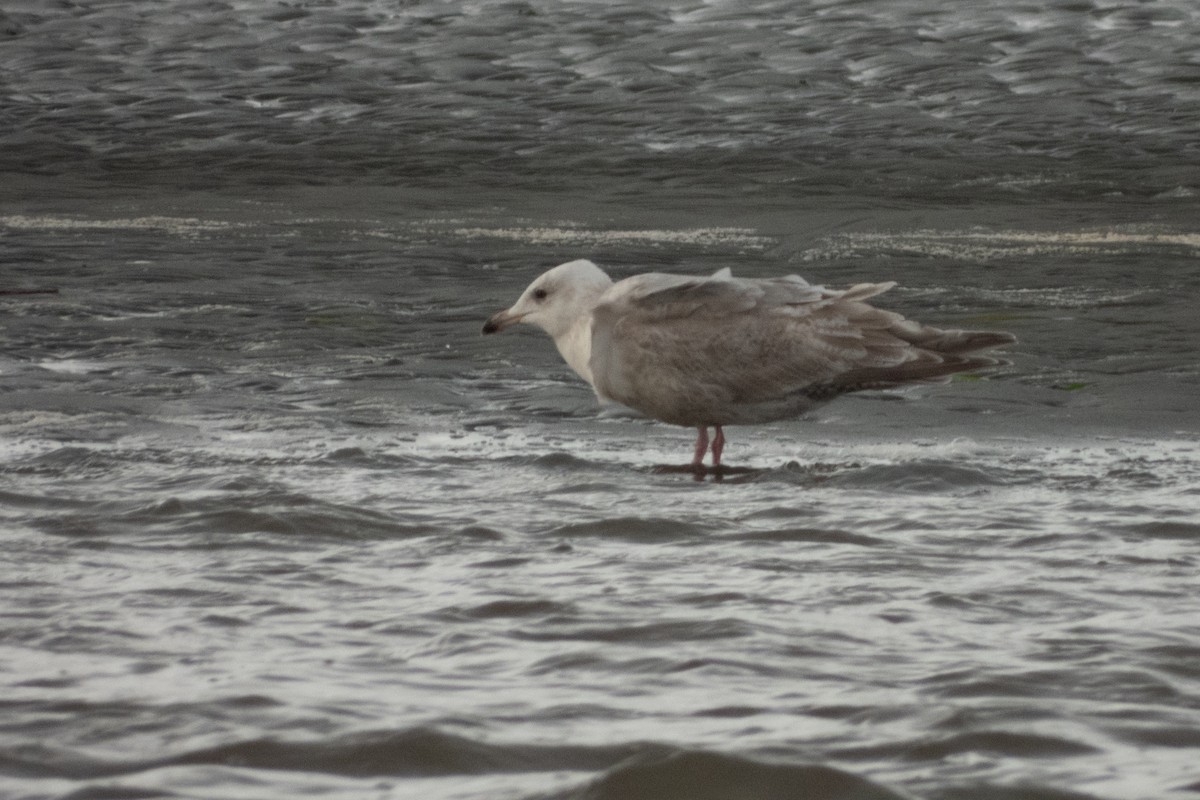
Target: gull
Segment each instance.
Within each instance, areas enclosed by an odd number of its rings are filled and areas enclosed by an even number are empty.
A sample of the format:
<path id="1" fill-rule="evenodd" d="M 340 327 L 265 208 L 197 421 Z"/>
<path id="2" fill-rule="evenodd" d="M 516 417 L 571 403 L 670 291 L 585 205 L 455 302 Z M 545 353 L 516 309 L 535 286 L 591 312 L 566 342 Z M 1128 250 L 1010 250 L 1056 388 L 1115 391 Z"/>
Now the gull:
<path id="1" fill-rule="evenodd" d="M 947 381 L 952 374 L 997 365 L 1001 360 L 975 353 L 1015 342 L 1012 334 L 992 331 L 946 330 L 924 325 L 864 302 L 892 288 L 896 283 L 861 283 L 841 291 L 815 286 L 796 275 L 759 279 L 735 278 L 727 267 L 707 277 L 652 273 L 638 275 L 615 282 L 593 262 L 581 259 L 558 265 L 535 279 L 512 306 L 489 317 L 482 333 L 492 334 L 523 322 L 548 332 L 566 363 L 591 386 L 601 402 L 622 404 L 665 423 L 698 429 L 691 470 L 704 471 L 704 456 L 711 450 L 713 470 L 720 470 L 725 440 L 723 426 L 766 423 L 798 417 L 846 393 Z"/>

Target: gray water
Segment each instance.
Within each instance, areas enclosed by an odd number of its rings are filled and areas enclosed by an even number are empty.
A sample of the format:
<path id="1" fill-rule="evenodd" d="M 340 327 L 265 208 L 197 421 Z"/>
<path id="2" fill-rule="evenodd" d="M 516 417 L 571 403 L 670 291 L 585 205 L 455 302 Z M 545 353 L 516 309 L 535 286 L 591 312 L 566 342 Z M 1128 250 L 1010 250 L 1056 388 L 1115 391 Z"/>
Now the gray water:
<path id="1" fill-rule="evenodd" d="M 9 2 L 0 12 L 0 796 L 7 798 L 390 798 L 558 800 L 821 798 L 1184 798 L 1200 794 L 1200 316 L 1200 59 L 1200 11 L 1190 0 L 1017 2 L 311 2 Z M 549 265 L 588 256 L 619 277 L 647 270 L 768 276 L 795 272 L 834 288 L 869 279 L 899 282 L 878 304 L 933 324 L 1011 330 L 1009 365 L 935 388 L 847 397 L 800 421 L 730 429 L 725 480 L 660 470 L 689 460 L 692 433 L 601 407 L 534 330 L 481 338 L 480 325 Z"/>

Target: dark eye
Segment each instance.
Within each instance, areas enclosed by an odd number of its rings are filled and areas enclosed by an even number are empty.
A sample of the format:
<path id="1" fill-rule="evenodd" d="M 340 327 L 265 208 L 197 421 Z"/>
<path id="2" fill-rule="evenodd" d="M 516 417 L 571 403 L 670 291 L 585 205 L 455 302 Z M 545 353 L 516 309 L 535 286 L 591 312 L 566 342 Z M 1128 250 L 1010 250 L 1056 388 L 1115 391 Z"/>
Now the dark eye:
<path id="1" fill-rule="evenodd" d="M 536 300 L 543 300 L 547 297 L 548 293 L 545 289 L 538 288 L 534 291 L 532 296 Z"/>

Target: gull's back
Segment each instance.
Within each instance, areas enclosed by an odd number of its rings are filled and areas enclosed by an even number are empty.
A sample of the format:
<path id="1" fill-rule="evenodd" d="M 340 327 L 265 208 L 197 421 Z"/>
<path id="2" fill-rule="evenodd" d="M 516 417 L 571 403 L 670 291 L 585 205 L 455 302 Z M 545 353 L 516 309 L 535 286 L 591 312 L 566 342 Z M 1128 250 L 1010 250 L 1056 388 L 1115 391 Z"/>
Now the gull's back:
<path id="1" fill-rule="evenodd" d="M 810 285 L 797 276 L 757 280 L 733 278 L 724 270 L 709 278 L 656 274 L 641 275 L 614 284 L 593 308 L 590 364 L 594 388 L 602 398 L 618 402 L 665 422 L 689 426 L 757 423 L 795 417 L 846 392 L 941 380 L 952 373 L 995 364 L 997 360 L 970 354 L 1015 340 L 1008 333 L 945 331 L 916 323 L 863 302 L 889 289 L 894 284 L 861 284 L 841 293 Z"/>

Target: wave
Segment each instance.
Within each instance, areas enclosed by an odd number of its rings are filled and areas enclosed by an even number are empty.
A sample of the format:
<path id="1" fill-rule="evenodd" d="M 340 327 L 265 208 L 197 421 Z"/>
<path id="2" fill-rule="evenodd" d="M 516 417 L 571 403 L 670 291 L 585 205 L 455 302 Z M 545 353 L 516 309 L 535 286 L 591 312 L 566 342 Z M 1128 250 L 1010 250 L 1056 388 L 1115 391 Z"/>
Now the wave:
<path id="1" fill-rule="evenodd" d="M 549 629 L 544 628 L 512 631 L 515 638 L 531 641 L 587 641 L 617 643 L 636 643 L 705 641 L 752 636 L 753 628 L 743 621 L 735 618 L 717 618 L 713 619 L 677 619 L 643 623 L 605 626 L 563 625 Z"/>
<path id="2" fill-rule="evenodd" d="M 585 786 L 546 798 L 552 800 L 901 800 L 902 795 L 848 772 L 820 765 L 773 763 L 707 751 L 681 750 L 662 755 L 644 756 L 616 766 Z"/>
<path id="3" fill-rule="evenodd" d="M 164 758 L 126 761 L 97 759 L 42 744 L 0 748 L 0 773 L 15 776 L 82 780 L 131 775 L 172 766 L 210 765 L 265 770 L 283 770 L 347 776 L 419 777 L 480 774 L 496 772 L 573 770 L 590 771 L 604 769 L 637 753 L 641 745 L 603 747 L 488 744 L 426 727 L 394 731 L 372 731 L 301 742 L 265 738 L 245 740 L 191 751 Z"/>
<path id="4" fill-rule="evenodd" d="M 617 517 L 592 521 L 566 524 L 552 529 L 550 535 L 567 538 L 584 538 L 591 537 L 638 542 L 661 542 L 690 539 L 707 531 L 708 527 L 703 524 L 664 517 Z"/>
<path id="5" fill-rule="evenodd" d="M 848 749 L 837 754 L 842 757 L 860 759 L 897 758 L 909 761 L 940 761 L 957 756 L 985 754 L 1024 759 L 1053 759 L 1096 754 L 1096 749 L 1080 742 L 1060 737 L 1002 730 L 985 730 L 957 733 L 949 736 L 896 742 L 875 746 Z"/>
<path id="6" fill-rule="evenodd" d="M 280 538 L 351 540 L 400 538 L 426 536 L 443 530 L 444 526 L 415 515 L 399 516 L 325 500 L 302 493 L 271 490 L 237 495 L 222 495 L 193 498 L 170 497 L 148 504 L 104 502 L 85 505 L 70 513 L 34 518 L 30 524 L 44 532 L 67 537 L 92 538 L 129 534 L 161 533 L 204 535 L 197 546 L 208 548 L 226 545 L 247 546 L 257 541 L 263 547 L 277 547 Z M 245 537 L 253 534 L 265 534 L 261 540 Z M 228 541 L 212 537 L 235 537 Z"/>
<path id="7" fill-rule="evenodd" d="M 81 781 L 129 777 L 156 769 L 187 766 L 216 766 L 246 770 L 276 770 L 360 778 L 419 778 L 541 772 L 597 773 L 583 784 L 529 800 L 789 800 L 900 800 L 903 795 L 848 772 L 828 766 L 767 761 L 703 750 L 680 749 L 662 743 L 644 742 L 591 746 L 487 743 L 424 726 L 404 730 L 363 732 L 304 742 L 254 739 L 190 751 L 160 760 L 104 761 L 41 745 L 0 749 L 0 773 L 27 778 L 54 778 Z M 76 788 L 64 799 L 145 797 L 137 787 L 85 786 Z"/>
<path id="8" fill-rule="evenodd" d="M 858 470 L 845 472 L 832 477 L 830 482 L 838 486 L 921 494 L 959 491 L 1004 485 L 1007 480 L 994 468 L 980 469 L 947 462 L 926 461 L 895 464 L 882 464 L 866 466 Z"/>
<path id="9" fill-rule="evenodd" d="M 728 537 L 732 540 L 783 544 L 790 543 L 847 544 L 868 547 L 884 545 L 888 544 L 887 540 L 877 537 L 836 529 L 800 528 L 788 528 L 745 532 Z"/>

